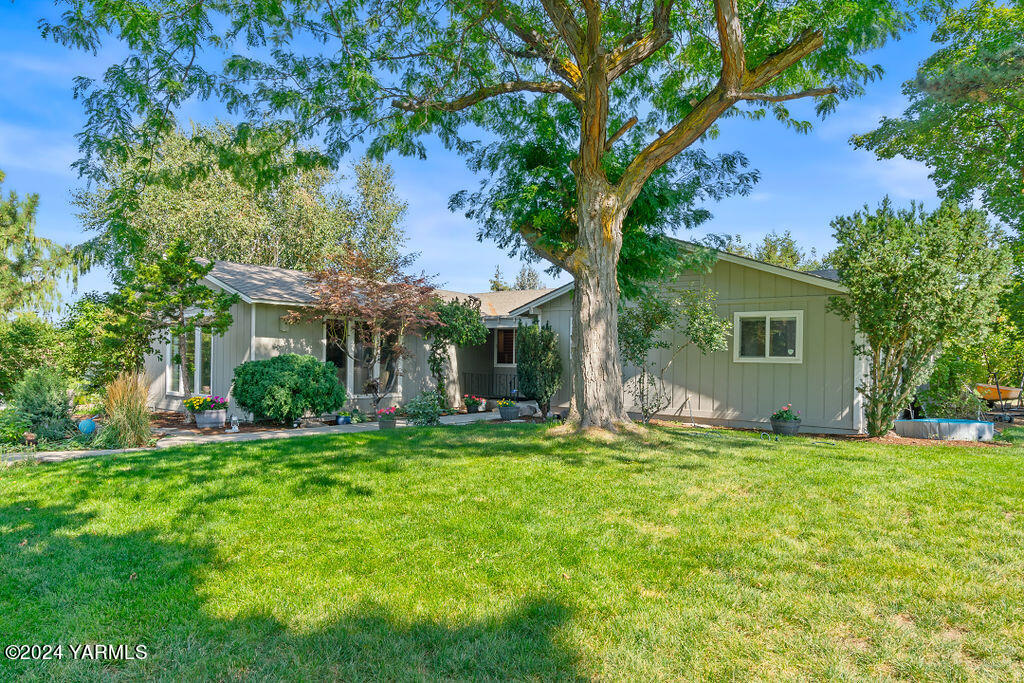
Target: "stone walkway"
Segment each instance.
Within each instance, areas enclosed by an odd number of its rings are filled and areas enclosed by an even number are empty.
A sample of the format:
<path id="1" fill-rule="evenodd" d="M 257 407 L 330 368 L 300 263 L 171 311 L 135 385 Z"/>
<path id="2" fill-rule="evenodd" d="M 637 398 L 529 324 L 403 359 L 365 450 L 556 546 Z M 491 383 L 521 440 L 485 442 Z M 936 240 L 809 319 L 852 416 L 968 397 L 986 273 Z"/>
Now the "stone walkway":
<path id="1" fill-rule="evenodd" d="M 144 448 L 34 452 L 7 454 L 0 454 L 0 465 L 7 465 L 23 461 L 34 461 L 42 463 L 52 463 L 88 457 L 128 453 L 183 446 L 213 443 L 228 443 L 270 439 L 292 438 L 305 436 L 373 431 L 378 431 L 378 424 L 374 422 L 342 425 L 328 425 L 304 428 L 272 430 L 252 432 L 197 434 L 193 432 L 181 432 L 175 435 L 172 430 L 164 430 L 169 434 L 157 442 L 155 448 Z M 445 425 L 463 425 L 483 421 L 500 419 L 499 411 L 495 410 L 487 412 L 441 416 L 441 423 Z M 396 422 L 399 428 L 412 426 L 408 420 L 401 419 Z"/>

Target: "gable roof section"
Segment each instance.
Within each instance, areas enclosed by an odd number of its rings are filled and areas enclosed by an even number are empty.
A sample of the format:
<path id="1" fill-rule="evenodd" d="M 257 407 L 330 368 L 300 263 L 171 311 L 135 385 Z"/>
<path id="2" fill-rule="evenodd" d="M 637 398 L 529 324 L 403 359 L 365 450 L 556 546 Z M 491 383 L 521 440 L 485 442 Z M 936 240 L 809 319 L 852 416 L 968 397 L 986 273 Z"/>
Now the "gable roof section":
<path id="1" fill-rule="evenodd" d="M 555 290 L 549 289 L 534 289 L 530 290 L 510 290 L 491 292 L 475 293 L 471 295 L 481 301 L 481 314 L 486 317 L 507 316 L 511 315 L 513 310 L 519 310 L 526 304 L 530 303 Z"/>
<path id="2" fill-rule="evenodd" d="M 211 283 L 229 292 L 236 293 L 247 303 L 257 303 L 308 306 L 316 302 L 310 290 L 312 281 L 309 275 L 303 271 L 267 266 L 237 263 L 225 261 L 216 261 L 213 268 L 206 277 Z M 481 303 L 481 316 L 486 317 L 505 317 L 511 309 L 553 290 L 548 289 L 516 290 L 470 294 L 437 288 L 434 293 L 446 301 L 458 299 L 478 299 Z"/>
<path id="3" fill-rule="evenodd" d="M 838 270 L 833 269 L 821 269 L 809 271 L 800 271 L 779 266 L 747 257 L 740 256 L 726 252 L 715 250 L 719 260 L 758 270 L 809 284 L 840 293 L 847 293 L 847 288 L 839 282 Z M 574 283 L 570 282 L 558 288 L 549 290 L 532 300 L 528 301 L 509 311 L 507 315 L 514 316 L 523 314 L 535 307 L 542 305 L 559 297 L 570 291 L 574 288 Z M 675 240 L 680 243 L 687 246 L 700 246 L 681 240 Z"/>
<path id="4" fill-rule="evenodd" d="M 235 263 L 224 261 L 216 261 L 213 268 L 206 276 L 210 282 L 230 292 L 236 293 L 247 303 L 261 303 L 311 305 L 314 301 L 310 288 L 311 281 L 308 275 L 302 271 L 268 266 Z"/>

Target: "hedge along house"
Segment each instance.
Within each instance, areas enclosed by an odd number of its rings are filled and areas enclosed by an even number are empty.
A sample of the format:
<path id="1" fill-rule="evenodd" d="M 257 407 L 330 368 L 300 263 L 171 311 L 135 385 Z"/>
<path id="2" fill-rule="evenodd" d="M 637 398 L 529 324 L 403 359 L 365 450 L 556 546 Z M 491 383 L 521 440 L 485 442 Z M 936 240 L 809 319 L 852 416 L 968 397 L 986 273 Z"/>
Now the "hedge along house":
<path id="1" fill-rule="evenodd" d="M 314 306 L 309 275 L 297 270 L 217 261 L 203 282 L 206 286 L 238 294 L 240 301 L 231 307 L 233 322 L 225 334 L 217 337 L 197 329 L 190 361 L 194 392 L 230 397 L 234 368 L 248 360 L 261 360 L 285 353 L 307 354 L 334 363 L 352 405 L 366 411 L 371 405 L 370 397 L 362 391 L 368 379 L 379 376 L 385 388 L 383 406 L 400 404 L 435 386 L 426 362 L 430 346 L 419 336 L 407 335 L 403 342 L 409 353 L 403 358 L 382 357 L 376 368 L 370 369 L 354 359 L 374 356 L 354 332 L 357 321 L 342 320 L 285 322 L 290 312 Z M 535 315 L 508 315 L 511 310 L 551 292 L 545 289 L 473 294 L 436 290 L 438 297 L 479 300 L 483 324 L 490 330 L 486 342 L 480 346 L 450 350 L 452 374 L 459 382 L 449 393 L 474 393 L 488 398 L 512 395 L 516 386 L 515 331 L 519 323 L 533 323 Z M 145 370 L 150 390 L 150 403 L 156 409 L 182 411 L 185 396 L 181 365 L 173 362 L 176 339 L 146 358 Z M 231 399 L 228 414 L 246 417 Z"/>
<path id="2" fill-rule="evenodd" d="M 734 323 L 727 350 L 705 355 L 692 346 L 678 356 L 664 377 L 671 400 L 661 417 L 748 428 L 765 428 L 771 413 L 788 402 L 801 411 L 805 430 L 830 433 L 862 433 L 864 420 L 861 398 L 856 389 L 866 373 L 866 364 L 853 353 L 854 326 L 826 309 L 828 298 L 846 292 L 834 271 L 797 271 L 719 251 L 718 260 L 707 274 L 687 273 L 662 287 L 666 295 L 684 288 L 705 288 L 717 293 L 718 314 Z M 572 333 L 572 286 L 571 282 L 511 311 L 510 316 L 533 315 L 542 323 L 549 323 L 558 334 L 563 364 L 569 368 L 569 344 Z M 658 349 L 652 359 L 660 370 L 669 360 L 673 351 Z M 567 380 L 552 403 L 568 406 L 570 388 Z M 627 409 L 634 410 L 629 393 L 629 380 L 637 369 L 625 367 Z M 675 348 L 684 340 L 672 339 Z"/>

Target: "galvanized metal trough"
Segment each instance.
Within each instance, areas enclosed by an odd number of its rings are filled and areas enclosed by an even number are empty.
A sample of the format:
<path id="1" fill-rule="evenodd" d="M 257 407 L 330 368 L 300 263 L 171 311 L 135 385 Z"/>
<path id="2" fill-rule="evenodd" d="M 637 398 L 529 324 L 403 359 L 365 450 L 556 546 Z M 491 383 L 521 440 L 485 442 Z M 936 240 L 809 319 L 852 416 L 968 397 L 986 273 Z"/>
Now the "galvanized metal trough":
<path id="1" fill-rule="evenodd" d="M 898 435 L 904 437 L 943 440 L 974 441 L 991 441 L 994 437 L 994 422 L 961 419 L 923 418 L 925 419 L 895 420 L 895 430 Z"/>

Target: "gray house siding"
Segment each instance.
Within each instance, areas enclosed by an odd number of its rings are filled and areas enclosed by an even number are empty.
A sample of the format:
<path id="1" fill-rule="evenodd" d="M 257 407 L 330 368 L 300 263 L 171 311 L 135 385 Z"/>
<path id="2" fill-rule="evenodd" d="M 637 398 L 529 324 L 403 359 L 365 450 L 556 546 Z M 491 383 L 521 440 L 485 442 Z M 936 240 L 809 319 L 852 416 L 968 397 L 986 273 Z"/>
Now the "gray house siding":
<path id="1" fill-rule="evenodd" d="M 743 427 L 765 427 L 769 415 L 782 404 L 790 403 L 802 412 L 804 429 L 825 432 L 859 432 L 862 416 L 854 384 L 864 369 L 855 360 L 852 345 L 854 333 L 852 325 L 826 310 L 827 299 L 837 293 L 834 289 L 720 259 L 707 276 L 687 275 L 667 286 L 668 291 L 700 286 L 718 293 L 718 314 L 731 321 L 737 312 L 777 311 L 799 311 L 803 312 L 802 363 L 737 362 L 733 356 L 734 332 L 726 350 L 704 356 L 694 347 L 679 354 L 665 378 L 672 404 L 663 412 L 664 417 Z M 572 292 L 541 305 L 541 319 L 559 332 L 563 363 L 568 367 Z M 670 359 L 671 352 L 656 351 L 659 368 Z M 557 399 L 564 406 L 569 400 L 568 385 L 559 392 Z M 623 371 L 627 381 L 636 371 L 628 367 Z M 634 409 L 627 385 L 627 408 Z"/>
<path id="2" fill-rule="evenodd" d="M 230 394 L 235 367 L 251 359 L 262 360 L 286 353 L 306 354 L 324 360 L 326 352 L 324 325 L 320 322 L 306 321 L 286 324 L 282 319 L 297 306 L 239 302 L 231 307 L 233 322 L 225 334 L 212 340 L 212 393 L 230 398 L 229 413 L 245 420 L 251 417 L 237 406 Z M 384 399 L 383 406 L 405 402 L 432 386 L 427 360 L 428 347 L 419 336 L 409 335 L 404 342 L 409 354 L 403 360 L 399 380 L 400 394 Z M 150 389 L 150 403 L 153 408 L 161 410 L 182 411 L 184 396 L 168 391 L 167 353 L 162 350 L 146 357 L 145 372 Z M 367 412 L 371 407 L 370 398 L 350 393 L 348 408 L 355 407 Z"/>

